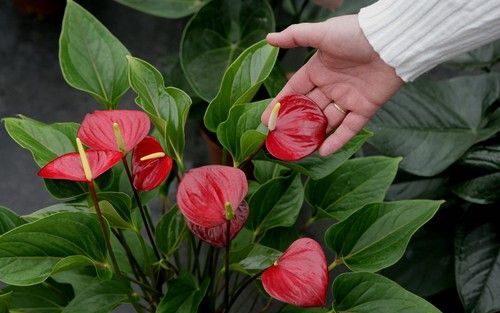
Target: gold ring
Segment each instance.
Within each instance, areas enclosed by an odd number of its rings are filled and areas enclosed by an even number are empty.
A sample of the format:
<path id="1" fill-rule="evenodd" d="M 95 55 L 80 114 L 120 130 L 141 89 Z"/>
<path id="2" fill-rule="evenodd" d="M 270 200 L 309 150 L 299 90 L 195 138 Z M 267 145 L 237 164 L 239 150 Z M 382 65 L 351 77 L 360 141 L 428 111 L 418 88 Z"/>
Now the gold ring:
<path id="1" fill-rule="evenodd" d="M 347 114 L 347 112 L 342 108 L 334 102 L 332 102 L 333 106 L 340 112 L 344 114 Z"/>

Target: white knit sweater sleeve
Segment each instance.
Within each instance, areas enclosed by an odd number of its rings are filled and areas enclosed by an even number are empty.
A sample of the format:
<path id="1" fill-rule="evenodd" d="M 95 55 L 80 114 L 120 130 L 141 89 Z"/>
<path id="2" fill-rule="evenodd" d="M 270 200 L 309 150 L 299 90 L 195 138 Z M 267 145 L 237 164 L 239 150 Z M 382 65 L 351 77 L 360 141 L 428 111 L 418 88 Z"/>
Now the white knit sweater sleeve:
<path id="1" fill-rule="evenodd" d="M 366 37 L 375 50 L 385 62 L 395 68 L 398 75 L 405 81 L 410 81 L 439 64 L 460 54 L 492 41 L 500 37 L 500 0 L 382 0 L 360 10 L 358 17 L 360 25 Z"/>

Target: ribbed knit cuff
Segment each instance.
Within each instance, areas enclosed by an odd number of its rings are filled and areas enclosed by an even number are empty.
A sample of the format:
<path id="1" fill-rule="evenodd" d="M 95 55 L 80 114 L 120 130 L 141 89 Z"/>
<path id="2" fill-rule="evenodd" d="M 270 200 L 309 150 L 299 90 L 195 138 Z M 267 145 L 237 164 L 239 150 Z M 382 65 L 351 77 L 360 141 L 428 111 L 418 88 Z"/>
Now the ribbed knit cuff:
<path id="1" fill-rule="evenodd" d="M 473 49 L 500 37 L 500 1 L 478 0 L 430 0 L 420 1 L 398 0 L 381 0 L 361 10 L 358 16 L 360 25 L 366 37 L 375 50 L 385 62 L 395 68 L 397 74 L 405 81 L 410 81 L 439 64 L 462 53 Z"/>

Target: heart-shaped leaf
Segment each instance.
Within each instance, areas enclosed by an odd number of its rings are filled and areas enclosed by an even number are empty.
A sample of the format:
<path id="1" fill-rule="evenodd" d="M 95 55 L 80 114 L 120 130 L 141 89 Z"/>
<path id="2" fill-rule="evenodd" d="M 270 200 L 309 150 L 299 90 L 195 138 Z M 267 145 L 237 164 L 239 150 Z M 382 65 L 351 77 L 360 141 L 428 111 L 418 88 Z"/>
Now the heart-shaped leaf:
<path id="1" fill-rule="evenodd" d="M 252 155 L 263 144 L 266 135 L 256 130 L 261 123 L 261 115 L 271 100 L 263 100 L 253 103 L 236 105 L 231 109 L 227 120 L 217 127 L 217 136 L 220 142 L 231 154 L 236 166 Z"/>
<path id="2" fill-rule="evenodd" d="M 342 260 L 345 265 L 354 271 L 367 271 L 374 272 L 394 264 L 401 258 L 412 235 L 436 213 L 442 201 L 420 200 L 406 200 L 393 202 L 369 204 L 352 214 L 346 219 L 330 227 L 325 234 L 325 240 L 328 246 L 337 253 L 337 258 Z"/>
<path id="3" fill-rule="evenodd" d="M 432 176 L 441 172 L 462 156 L 472 145 L 487 138 L 500 130 L 500 122 L 493 114 L 487 113 L 491 106 L 500 96 L 500 74 L 486 74 L 477 76 L 460 77 L 438 82 L 432 81 L 420 81 L 407 85 L 383 107 L 371 121 L 368 128 L 376 134 L 369 142 L 386 155 L 403 157 L 400 167 L 406 171 L 421 176 Z"/>
<path id="4" fill-rule="evenodd" d="M 347 161 L 327 177 L 319 180 L 309 180 L 306 186 L 306 197 L 308 201 L 312 206 L 321 210 L 336 219 L 342 220 L 365 205 L 369 203 L 379 202 L 383 201 L 385 194 L 396 174 L 400 159 L 396 158 L 378 157 L 368 157 L 364 158 L 357 158 Z"/>
<path id="5" fill-rule="evenodd" d="M 181 42 L 181 64 L 187 79 L 195 91 L 202 99 L 209 101 L 213 99 L 217 93 L 226 69 L 242 51 L 263 38 L 275 29 L 273 11 L 266 0 L 245 0 L 241 1 L 225 0 L 214 0 L 202 8 L 190 21 L 186 27 Z M 256 66 L 251 70 L 257 70 Z M 248 100 L 239 103 L 249 102 Z"/>
<path id="6" fill-rule="evenodd" d="M 250 212 L 250 216 L 246 226 L 254 232 L 254 238 L 263 233 L 267 230 L 275 227 L 284 226 L 292 226 L 295 222 L 302 206 L 304 195 L 304 189 L 299 175 L 290 175 L 286 177 L 279 177 L 271 180 L 266 183 L 261 185 L 257 191 L 253 194 L 249 200 Z"/>
<path id="7" fill-rule="evenodd" d="M 51 215 L 28 224 L 22 225 L 0 236 L 0 281 L 13 285 L 33 285 L 44 281 L 52 273 L 76 267 L 97 264 L 104 265 L 106 261 L 106 249 L 101 231 L 95 215 L 75 212 L 63 212 Z"/>
<path id="8" fill-rule="evenodd" d="M 334 312 L 341 313 L 355 312 L 358 313 L 386 313 L 390 312 L 407 313 L 440 313 L 442 312 L 423 299 L 409 292 L 390 280 L 378 274 L 366 273 L 345 273 L 338 276 L 335 280 L 333 286 L 333 306 Z"/>
<path id="9" fill-rule="evenodd" d="M 261 41 L 244 50 L 239 56 L 228 68 L 225 73 L 217 96 L 210 102 L 205 114 L 204 119 L 205 125 L 210 131 L 215 132 L 218 126 L 227 119 L 231 108 L 236 105 L 250 102 L 264 81 L 272 70 L 278 54 L 278 49 L 267 44 L 266 41 Z"/>
<path id="10" fill-rule="evenodd" d="M 116 37 L 111 34 L 98 20 L 82 7 L 73 1 L 69 0 L 67 2 L 60 39 L 59 61 L 63 75 L 68 84 L 75 88 L 89 93 L 108 109 L 112 109 L 116 107 L 121 97 L 129 88 L 127 81 L 127 64 L 126 57 L 129 53 Z"/>

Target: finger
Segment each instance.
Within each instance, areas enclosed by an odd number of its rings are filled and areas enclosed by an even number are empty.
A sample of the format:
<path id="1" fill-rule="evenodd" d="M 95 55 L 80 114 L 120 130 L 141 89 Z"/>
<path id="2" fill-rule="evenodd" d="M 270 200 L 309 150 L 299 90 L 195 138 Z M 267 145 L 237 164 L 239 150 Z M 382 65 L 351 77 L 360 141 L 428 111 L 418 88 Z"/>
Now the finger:
<path id="1" fill-rule="evenodd" d="M 319 150 L 319 154 L 322 156 L 327 156 L 338 150 L 342 147 L 359 132 L 368 121 L 366 117 L 350 112 L 345 118 L 338 128 L 324 141 Z"/>
<path id="2" fill-rule="evenodd" d="M 266 38 L 267 42 L 272 45 L 283 48 L 291 48 L 300 46 L 303 47 L 311 47 L 318 48 L 322 41 L 326 32 L 326 24 L 322 22 L 317 23 L 305 23 L 295 24 L 278 33 L 269 33 Z"/>
<path id="3" fill-rule="evenodd" d="M 307 97 L 317 104 L 320 109 L 323 111 L 332 100 L 328 97 L 318 88 L 314 88 L 313 90 L 306 94 Z"/>
<path id="4" fill-rule="evenodd" d="M 270 114 L 275 104 L 283 97 L 290 94 L 301 94 L 303 95 L 307 93 L 315 87 L 314 83 L 311 81 L 309 67 L 308 63 L 307 63 L 294 74 L 283 88 L 274 99 L 273 99 L 264 112 L 261 119 L 263 123 L 267 126 Z"/>
<path id="5" fill-rule="evenodd" d="M 333 102 L 330 102 L 324 110 L 324 113 L 327 118 L 328 122 L 327 132 L 330 132 L 332 129 L 337 128 L 346 117 L 347 113 L 342 111 L 336 107 L 335 106 Z"/>

